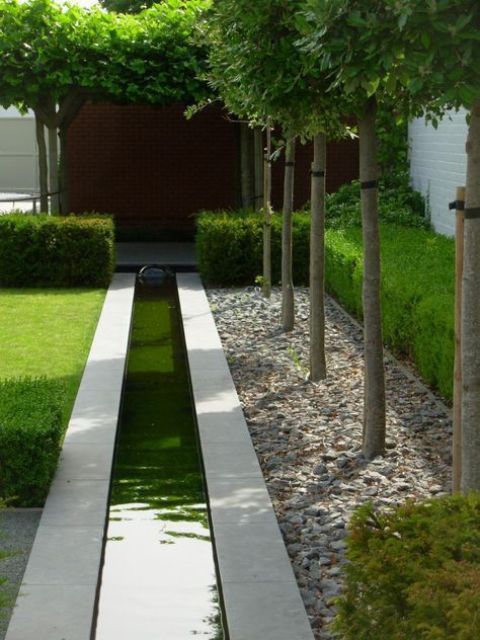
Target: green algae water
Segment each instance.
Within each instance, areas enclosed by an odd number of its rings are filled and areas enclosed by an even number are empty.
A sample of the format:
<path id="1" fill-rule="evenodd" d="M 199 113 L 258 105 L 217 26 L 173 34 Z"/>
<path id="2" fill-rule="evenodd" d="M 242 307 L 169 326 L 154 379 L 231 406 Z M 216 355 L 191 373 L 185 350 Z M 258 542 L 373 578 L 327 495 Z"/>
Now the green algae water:
<path id="1" fill-rule="evenodd" d="M 112 482 L 108 530 L 98 604 L 96 640 L 224 640 L 204 487 L 191 401 L 189 383 L 175 282 L 172 277 L 159 286 L 137 283 L 132 334 Z"/>

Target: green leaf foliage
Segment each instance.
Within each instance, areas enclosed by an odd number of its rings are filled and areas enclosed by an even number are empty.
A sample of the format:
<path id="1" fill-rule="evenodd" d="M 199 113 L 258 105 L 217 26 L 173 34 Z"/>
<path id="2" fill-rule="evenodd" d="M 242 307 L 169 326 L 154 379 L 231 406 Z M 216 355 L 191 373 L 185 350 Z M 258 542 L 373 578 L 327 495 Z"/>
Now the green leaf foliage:
<path id="1" fill-rule="evenodd" d="M 264 122 L 268 116 L 290 133 L 307 137 L 324 130 L 332 137 L 343 135 L 345 128 L 340 121 L 343 115 L 341 95 L 334 91 L 312 52 L 298 46 L 304 16 L 301 12 L 302 0 L 257 0 L 254 4 L 249 0 L 216 0 L 208 17 L 208 30 L 210 46 L 210 82 L 230 111 L 248 120 Z"/>
<path id="2" fill-rule="evenodd" d="M 374 96 L 377 103 L 388 107 L 392 117 L 422 115 L 425 111 L 431 118 L 439 119 L 450 106 L 470 105 L 475 95 L 479 95 L 479 74 L 478 70 L 480 6 L 476 0 L 369 0 L 302 0 L 305 19 L 303 45 L 320 59 L 322 68 L 329 73 L 333 86 L 342 88 L 351 102 L 352 110 L 361 115 L 368 100 Z"/>
<path id="3" fill-rule="evenodd" d="M 42 215 L 8 214 L 0 217 L 0 285 L 11 287 L 38 287 L 43 286 L 66 287 L 73 286 L 97 287 L 109 286 L 115 264 L 114 247 L 114 228 L 111 216 L 86 215 L 62 217 Z"/>
<path id="4" fill-rule="evenodd" d="M 0 104 L 5 107 L 13 105 L 33 108 L 46 103 L 60 103 L 72 91 L 81 92 L 95 99 L 105 99 L 122 103 L 135 103 L 163 105 L 175 102 L 194 102 L 205 98 L 208 92 L 206 84 L 200 79 L 206 63 L 206 49 L 194 36 L 200 16 L 208 6 L 209 0 L 167 0 L 135 16 L 108 13 L 97 7 L 87 9 L 74 4 L 62 6 L 53 0 L 0 0 Z"/>
<path id="5" fill-rule="evenodd" d="M 427 112 L 431 114 L 446 107 L 457 107 L 464 106 L 468 109 L 480 95 L 480 67 L 478 63 L 480 56 L 480 3 L 476 0 L 391 0 L 392 7 L 399 17 L 399 25 L 405 49 L 408 53 L 401 62 L 402 82 L 407 85 L 415 100 L 421 94 L 431 97 L 425 104 Z"/>
<path id="6" fill-rule="evenodd" d="M 56 468 L 63 433 L 62 418 L 62 410 L 65 387 L 62 382 L 40 378 L 25 378 L 0 382 L 0 496 L 16 506 L 42 506 Z"/>
<path id="7" fill-rule="evenodd" d="M 451 496 L 422 503 L 407 503 L 388 512 L 378 512 L 370 505 L 362 506 L 353 516 L 347 541 L 347 556 L 345 591 L 337 603 L 338 613 L 334 626 L 341 640 L 473 640 L 480 637 L 480 619 L 478 615 L 480 600 L 480 496 L 473 493 L 467 496 Z"/>

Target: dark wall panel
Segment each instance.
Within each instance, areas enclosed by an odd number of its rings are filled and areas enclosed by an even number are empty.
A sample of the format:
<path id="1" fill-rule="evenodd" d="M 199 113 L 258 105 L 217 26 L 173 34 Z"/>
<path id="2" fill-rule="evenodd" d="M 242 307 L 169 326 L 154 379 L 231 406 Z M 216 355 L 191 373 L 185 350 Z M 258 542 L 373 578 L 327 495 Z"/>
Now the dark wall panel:
<path id="1" fill-rule="evenodd" d="M 161 108 L 99 104 L 86 104 L 69 130 L 68 147 L 69 162 L 68 167 L 71 209 L 75 212 L 94 211 L 114 214 L 122 225 L 152 226 L 164 229 L 187 229 L 193 226 L 192 214 L 202 209 L 213 209 L 230 206 L 233 200 L 236 144 L 232 128 L 218 108 L 209 108 L 187 122 L 183 114 L 184 105 L 177 105 Z"/>
<path id="2" fill-rule="evenodd" d="M 159 230 L 190 231 L 194 228 L 194 215 L 197 211 L 236 207 L 239 199 L 239 143 L 238 126 L 229 122 L 221 108 L 210 107 L 188 121 L 183 117 L 184 105 L 177 105 L 161 108 L 104 104 L 86 104 L 70 127 L 68 135 L 68 173 L 71 210 L 77 213 L 92 211 L 115 214 L 118 226 L 154 228 Z M 333 192 L 342 184 L 358 177 L 358 145 L 356 141 L 329 142 L 327 157 L 327 192 Z M 295 206 L 300 207 L 310 199 L 310 168 L 312 157 L 312 144 L 297 145 L 295 192 Z M 273 205 L 280 210 L 282 202 L 284 159 L 280 158 L 273 166 Z"/>

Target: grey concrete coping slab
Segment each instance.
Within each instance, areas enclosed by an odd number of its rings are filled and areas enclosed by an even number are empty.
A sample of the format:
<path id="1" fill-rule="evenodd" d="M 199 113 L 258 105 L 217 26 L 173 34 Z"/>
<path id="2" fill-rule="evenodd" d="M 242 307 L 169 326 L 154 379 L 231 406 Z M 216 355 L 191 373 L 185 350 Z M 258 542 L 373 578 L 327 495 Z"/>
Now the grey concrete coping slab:
<path id="1" fill-rule="evenodd" d="M 6 640 L 90 640 L 108 508 L 109 486 L 132 315 L 135 280 L 135 274 L 115 274 L 107 293 L 73 409 L 56 473 L 45 505 L 12 617 L 6 635 Z"/>
<path id="2" fill-rule="evenodd" d="M 16 608 L 9 625 L 6 638 L 10 640 L 90 640 L 90 629 L 85 622 L 91 617 L 95 604 L 95 590 L 89 585 L 29 585 L 21 588 L 21 592 L 17 600 Z"/>
<path id="3" fill-rule="evenodd" d="M 211 515 L 220 583 L 230 640 L 313 640 L 313 634 L 285 547 L 233 382 L 206 295 L 199 276 L 192 274 L 176 274 L 190 374 Z"/>
<path id="4" fill-rule="evenodd" d="M 116 258 L 118 266 L 125 266 L 154 264 L 178 266 L 196 266 L 195 246 L 193 242 L 118 242 L 116 245 Z"/>
<path id="5" fill-rule="evenodd" d="M 296 580 L 289 582 L 226 582 L 222 586 L 229 632 L 231 640 L 312 640 L 314 636 L 307 618 Z"/>
<path id="6" fill-rule="evenodd" d="M 253 524 L 265 522 L 275 524 L 276 521 L 267 489 L 262 478 L 254 479 L 250 477 L 232 478 L 211 477 L 208 482 L 209 492 L 209 501 L 214 527 L 218 524 L 229 524 L 241 526 L 245 524 Z"/>

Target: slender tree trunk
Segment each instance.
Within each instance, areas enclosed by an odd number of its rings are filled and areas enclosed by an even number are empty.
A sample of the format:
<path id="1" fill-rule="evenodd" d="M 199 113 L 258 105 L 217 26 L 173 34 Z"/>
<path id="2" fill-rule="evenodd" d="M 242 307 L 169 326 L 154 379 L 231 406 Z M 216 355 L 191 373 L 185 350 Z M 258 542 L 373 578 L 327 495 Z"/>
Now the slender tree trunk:
<path id="1" fill-rule="evenodd" d="M 252 207 L 252 191 L 251 156 L 252 149 L 251 138 L 251 131 L 247 123 L 241 123 L 240 128 L 241 169 L 241 196 L 242 208 L 246 209 Z"/>
<path id="2" fill-rule="evenodd" d="M 254 207 L 256 211 L 260 211 L 262 207 L 263 197 L 264 164 L 263 133 L 261 127 L 256 126 L 254 130 Z"/>
<path id="3" fill-rule="evenodd" d="M 462 443 L 462 466 L 461 487 L 464 494 L 470 490 L 480 490 L 480 279 L 480 109 L 480 98 L 477 98 L 472 109 L 467 144 L 468 157 L 467 172 L 465 214 L 465 231 L 462 318 Z"/>
<path id="4" fill-rule="evenodd" d="M 325 183 L 326 161 L 326 136 L 322 134 L 316 134 L 313 140 L 313 146 L 314 154 L 311 175 L 311 221 L 310 244 L 310 378 L 314 383 L 326 378 L 325 333 L 324 285 L 325 279 Z"/>
<path id="5" fill-rule="evenodd" d="M 294 201 L 295 152 L 295 146 L 296 142 L 295 137 L 287 140 L 285 152 L 285 163 L 284 182 L 283 205 L 282 247 L 282 326 L 284 331 L 291 331 L 294 326 L 294 292 L 293 277 L 292 254 L 292 217 Z"/>
<path id="6" fill-rule="evenodd" d="M 385 453 L 386 416 L 385 403 L 385 382 L 381 317 L 380 288 L 381 279 L 380 256 L 380 241 L 378 211 L 378 169 L 376 125 L 377 102 L 373 99 L 368 103 L 364 116 L 359 120 L 361 198 L 364 256 L 363 295 L 365 373 L 364 419 L 363 438 L 363 453 L 368 460 Z"/>
<path id="7" fill-rule="evenodd" d="M 47 153 L 45 137 L 45 130 L 43 122 L 35 111 L 35 118 L 36 138 L 39 155 L 38 159 L 39 173 L 40 199 L 40 209 L 42 213 L 49 213 L 48 192 L 48 172 Z"/>
<path id="8" fill-rule="evenodd" d="M 59 182 L 60 188 L 60 213 L 63 215 L 67 215 L 70 213 L 70 209 L 68 193 L 68 168 L 67 145 L 67 127 L 60 127 L 59 131 L 60 145 L 60 178 Z"/>
<path id="9" fill-rule="evenodd" d="M 263 240 L 263 276 L 262 289 L 264 297 L 269 298 L 271 294 L 271 216 L 272 212 L 271 205 L 271 175 L 272 171 L 271 148 L 271 128 L 269 124 L 267 127 L 267 142 L 264 159 L 264 217 Z"/>
<path id="10" fill-rule="evenodd" d="M 50 191 L 53 195 L 51 197 L 51 212 L 55 214 L 59 213 L 59 195 L 54 193 L 59 191 L 58 160 L 58 137 L 56 128 L 48 128 L 49 165 L 50 187 Z"/>

